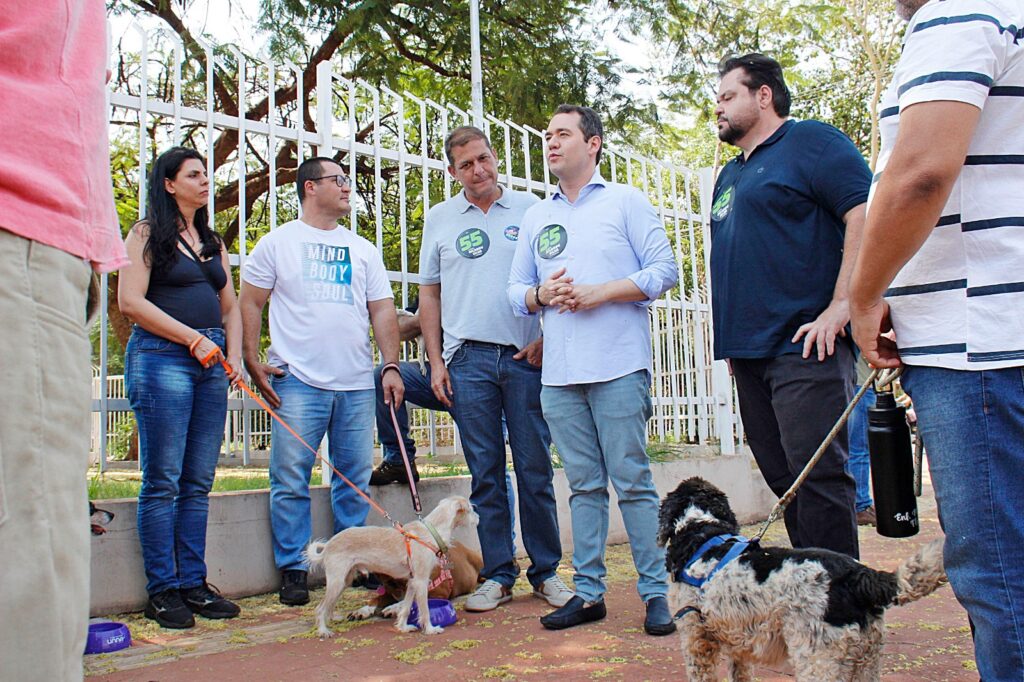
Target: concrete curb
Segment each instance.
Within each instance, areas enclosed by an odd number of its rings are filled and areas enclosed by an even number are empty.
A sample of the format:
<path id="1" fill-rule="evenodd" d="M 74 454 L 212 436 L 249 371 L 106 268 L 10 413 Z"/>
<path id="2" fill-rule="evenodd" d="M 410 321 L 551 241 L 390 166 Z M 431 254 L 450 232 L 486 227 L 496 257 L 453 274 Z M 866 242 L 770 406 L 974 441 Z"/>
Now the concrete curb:
<path id="1" fill-rule="evenodd" d="M 228 596 L 246 596 L 274 591 L 279 587 L 279 574 L 273 562 L 269 513 L 269 490 L 211 494 L 207 539 L 208 580 Z M 100 506 L 116 514 L 106 534 L 92 538 L 90 612 L 94 616 L 141 610 L 146 602 L 145 580 L 136 524 L 137 504 L 135 499 L 106 500 Z M 750 523 L 766 517 L 776 499 L 764 483 L 749 454 L 730 456 L 701 456 L 651 465 L 654 481 L 660 495 L 667 493 L 681 480 L 698 474 L 721 487 L 729 496 L 740 523 Z M 469 496 L 470 476 L 422 479 L 419 488 L 423 509 L 430 510 L 443 498 L 456 494 Z M 401 523 L 414 518 L 408 490 L 405 486 L 392 485 L 371 489 L 372 496 Z M 555 469 L 554 482 L 563 551 L 572 549 L 572 532 L 568 504 L 569 490 L 563 469 Z M 328 486 L 317 486 L 311 489 L 314 537 L 330 537 L 332 528 Z M 627 538 L 617 506 L 615 493 L 612 489 L 608 544 L 627 542 Z M 387 521 L 371 510 L 367 525 L 387 525 Z M 523 555 L 522 536 L 517 517 L 516 532 L 517 553 Z"/>

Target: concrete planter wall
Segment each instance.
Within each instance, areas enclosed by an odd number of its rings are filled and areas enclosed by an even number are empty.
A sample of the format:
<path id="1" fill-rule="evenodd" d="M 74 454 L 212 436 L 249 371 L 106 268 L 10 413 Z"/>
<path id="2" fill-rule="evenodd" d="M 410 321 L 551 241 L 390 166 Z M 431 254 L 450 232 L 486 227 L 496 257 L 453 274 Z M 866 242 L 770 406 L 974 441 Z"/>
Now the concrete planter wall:
<path id="1" fill-rule="evenodd" d="M 279 575 L 272 558 L 268 490 L 211 494 L 207 541 L 208 580 L 229 597 L 245 596 L 275 591 L 279 585 Z M 92 538 L 91 614 L 95 616 L 142 609 L 146 603 L 145 580 L 136 525 L 137 502 L 133 499 L 104 501 L 101 506 L 116 515 L 106 534 Z M 741 523 L 748 523 L 765 518 L 776 500 L 747 454 L 732 456 L 699 456 L 671 462 L 651 464 L 654 480 L 661 496 L 673 489 L 680 480 L 695 475 L 703 476 L 725 490 Z M 442 498 L 455 494 L 469 496 L 470 480 L 468 476 L 422 479 L 419 489 L 424 510 L 430 511 Z M 401 523 L 414 518 L 408 488 L 391 485 L 372 489 L 373 497 Z M 554 483 L 563 550 L 572 548 L 572 532 L 568 504 L 569 489 L 563 470 L 555 470 Z M 328 486 L 318 486 L 312 489 L 313 528 L 315 537 L 330 537 L 332 528 Z M 627 542 L 613 489 L 608 543 Z M 387 525 L 387 521 L 371 509 L 368 525 Z M 521 535 L 517 520 L 517 552 L 523 553 Z"/>

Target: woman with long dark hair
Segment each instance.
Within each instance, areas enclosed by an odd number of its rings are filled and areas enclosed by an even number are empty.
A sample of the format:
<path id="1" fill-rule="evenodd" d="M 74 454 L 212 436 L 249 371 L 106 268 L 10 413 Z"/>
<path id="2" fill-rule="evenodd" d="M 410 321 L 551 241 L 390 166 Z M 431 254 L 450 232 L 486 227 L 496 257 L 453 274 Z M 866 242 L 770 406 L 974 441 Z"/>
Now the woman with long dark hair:
<path id="1" fill-rule="evenodd" d="M 131 265 L 121 270 L 118 283 L 118 301 L 121 312 L 135 323 L 126 350 L 125 371 L 128 397 L 138 425 L 142 484 L 138 502 L 138 527 L 150 596 L 144 615 L 171 629 L 194 626 L 193 612 L 208 618 L 231 618 L 240 610 L 208 584 L 205 557 L 208 499 L 223 438 L 229 382 L 236 381 L 241 363 L 241 322 L 226 248 L 221 238 L 211 229 L 207 206 L 210 184 L 202 155 L 191 149 L 175 146 L 158 157 L 149 175 L 147 216 L 132 228 L 125 241 Z M 227 374 L 219 362 L 225 357 L 233 371 Z"/>

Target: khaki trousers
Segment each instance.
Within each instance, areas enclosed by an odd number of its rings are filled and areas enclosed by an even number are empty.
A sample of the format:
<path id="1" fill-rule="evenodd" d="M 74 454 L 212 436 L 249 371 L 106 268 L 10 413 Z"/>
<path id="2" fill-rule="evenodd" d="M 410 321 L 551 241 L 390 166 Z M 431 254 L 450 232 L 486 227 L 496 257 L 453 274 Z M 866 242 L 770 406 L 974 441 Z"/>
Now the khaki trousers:
<path id="1" fill-rule="evenodd" d="M 82 259 L 0 229 L 0 363 L 4 400 L 0 415 L 0 624 L 0 680 L 81 680 L 83 651 L 88 624 L 90 544 L 86 476 L 90 431 L 90 347 L 85 326 L 86 294 L 91 270 Z"/>

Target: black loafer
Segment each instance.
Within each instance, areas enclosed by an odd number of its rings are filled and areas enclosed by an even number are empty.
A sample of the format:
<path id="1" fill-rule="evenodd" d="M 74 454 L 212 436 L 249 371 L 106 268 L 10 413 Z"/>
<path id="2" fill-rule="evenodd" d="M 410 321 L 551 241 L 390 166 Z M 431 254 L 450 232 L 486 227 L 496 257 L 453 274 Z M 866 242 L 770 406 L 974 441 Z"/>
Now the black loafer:
<path id="1" fill-rule="evenodd" d="M 282 586 L 279 592 L 279 599 L 282 604 L 290 606 L 298 606 L 303 605 L 309 602 L 309 593 L 307 583 L 307 572 L 302 570 L 286 570 L 282 572 Z"/>
<path id="2" fill-rule="evenodd" d="M 598 621 L 606 617 L 607 613 L 603 599 L 596 602 L 590 606 L 586 606 L 586 602 L 579 596 L 573 596 L 565 605 L 541 618 L 540 622 L 548 630 L 559 630 L 590 622 Z"/>
<path id="3" fill-rule="evenodd" d="M 676 624 L 670 614 L 666 598 L 664 597 L 655 597 L 646 602 L 646 617 L 644 623 L 644 629 L 647 634 L 654 636 L 663 636 L 671 634 L 676 631 Z"/>

